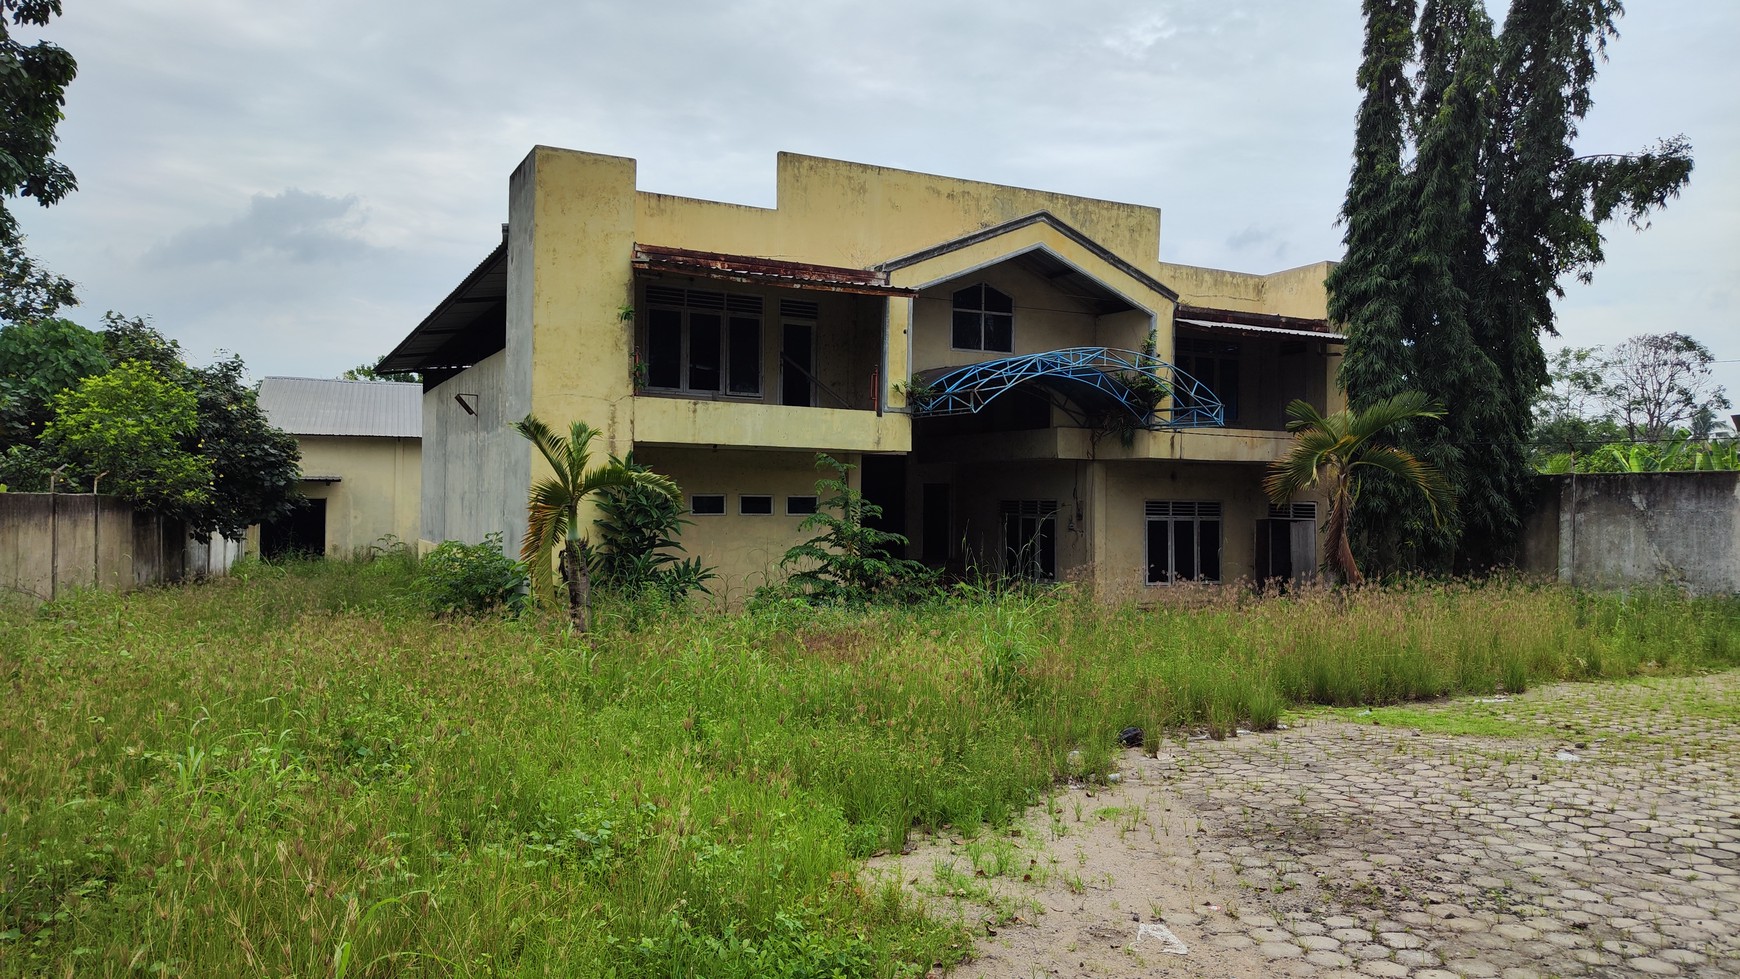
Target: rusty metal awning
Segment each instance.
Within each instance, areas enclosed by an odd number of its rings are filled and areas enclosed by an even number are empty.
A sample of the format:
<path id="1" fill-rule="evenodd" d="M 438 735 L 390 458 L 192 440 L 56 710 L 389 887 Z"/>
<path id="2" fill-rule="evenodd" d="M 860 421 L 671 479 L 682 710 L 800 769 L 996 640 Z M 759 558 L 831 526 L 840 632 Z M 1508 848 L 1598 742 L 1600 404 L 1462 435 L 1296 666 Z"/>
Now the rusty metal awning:
<path id="1" fill-rule="evenodd" d="M 886 296 L 910 296 L 915 291 L 889 285 L 888 272 L 828 266 L 759 257 L 698 251 L 637 243 L 634 247 L 633 266 L 637 274 L 648 276 L 671 274 L 798 289 Z"/>
<path id="2" fill-rule="evenodd" d="M 1345 336 L 1331 328 L 1327 320 L 1181 305 L 1176 308 L 1175 325 L 1193 327 L 1205 330 L 1257 336 L 1305 338 L 1331 343 L 1345 343 Z"/>

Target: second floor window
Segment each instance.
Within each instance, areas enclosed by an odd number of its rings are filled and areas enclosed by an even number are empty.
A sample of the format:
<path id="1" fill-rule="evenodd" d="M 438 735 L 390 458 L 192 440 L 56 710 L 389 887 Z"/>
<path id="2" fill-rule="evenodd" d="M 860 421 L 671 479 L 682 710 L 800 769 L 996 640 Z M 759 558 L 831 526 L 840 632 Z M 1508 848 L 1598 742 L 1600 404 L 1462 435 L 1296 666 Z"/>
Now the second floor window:
<path id="1" fill-rule="evenodd" d="M 1013 302 L 1011 297 L 987 285 L 980 284 L 953 292 L 952 346 L 956 349 L 1011 353 L 1013 349 Z"/>
<path id="2" fill-rule="evenodd" d="M 647 292 L 646 386 L 650 389 L 755 397 L 761 394 L 762 297 L 691 289 L 649 286 Z"/>

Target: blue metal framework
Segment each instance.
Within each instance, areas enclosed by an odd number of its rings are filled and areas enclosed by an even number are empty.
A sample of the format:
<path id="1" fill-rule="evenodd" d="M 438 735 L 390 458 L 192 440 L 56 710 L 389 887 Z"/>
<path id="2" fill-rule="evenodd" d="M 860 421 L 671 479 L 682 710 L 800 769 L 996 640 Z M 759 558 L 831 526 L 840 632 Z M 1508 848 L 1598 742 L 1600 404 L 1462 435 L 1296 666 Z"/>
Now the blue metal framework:
<path id="1" fill-rule="evenodd" d="M 977 413 L 1001 395 L 1024 383 L 1049 381 L 1069 395 L 1088 395 L 1098 401 L 1108 401 L 1133 418 L 1138 427 L 1149 429 L 1223 426 L 1226 411 L 1209 387 L 1174 366 L 1151 355 L 1123 349 L 1099 347 L 1074 347 L 998 359 L 921 375 L 921 383 L 909 398 L 914 416 L 938 416 Z"/>

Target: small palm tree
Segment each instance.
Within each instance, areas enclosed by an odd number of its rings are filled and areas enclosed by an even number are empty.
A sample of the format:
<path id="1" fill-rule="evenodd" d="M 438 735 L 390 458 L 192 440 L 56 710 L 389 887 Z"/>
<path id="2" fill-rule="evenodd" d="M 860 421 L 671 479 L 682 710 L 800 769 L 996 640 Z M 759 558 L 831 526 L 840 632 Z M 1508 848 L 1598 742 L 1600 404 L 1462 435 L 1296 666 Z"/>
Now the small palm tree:
<path id="1" fill-rule="evenodd" d="M 1326 530 L 1327 562 L 1348 585 L 1361 585 L 1364 580 L 1355 561 L 1349 541 L 1350 520 L 1359 495 L 1361 467 L 1369 467 L 1390 472 L 1419 488 L 1425 495 L 1435 521 L 1442 525 L 1445 516 L 1454 511 L 1455 502 L 1443 473 L 1404 450 L 1378 441 L 1378 436 L 1393 425 L 1413 418 L 1442 418 L 1443 409 L 1418 392 L 1406 392 L 1359 410 L 1347 409 L 1325 416 L 1304 400 L 1294 400 L 1288 407 L 1288 429 L 1295 436 L 1289 454 L 1273 463 L 1263 485 L 1272 502 L 1285 505 L 1297 492 L 1325 483 L 1330 505 Z"/>
<path id="2" fill-rule="evenodd" d="M 511 426 L 537 448 L 555 473 L 537 481 L 531 486 L 528 503 L 528 524 L 521 548 L 521 559 L 527 563 L 536 600 L 547 600 L 553 589 L 550 554 L 560 546 L 558 566 L 567 591 L 571 619 L 577 630 L 585 633 L 589 626 L 590 577 L 586 535 L 579 523 L 579 506 L 590 494 L 615 487 L 642 485 L 679 499 L 678 487 L 667 477 L 612 460 L 609 464 L 588 469 L 590 443 L 599 433 L 583 422 L 575 421 L 564 439 L 531 414 Z"/>

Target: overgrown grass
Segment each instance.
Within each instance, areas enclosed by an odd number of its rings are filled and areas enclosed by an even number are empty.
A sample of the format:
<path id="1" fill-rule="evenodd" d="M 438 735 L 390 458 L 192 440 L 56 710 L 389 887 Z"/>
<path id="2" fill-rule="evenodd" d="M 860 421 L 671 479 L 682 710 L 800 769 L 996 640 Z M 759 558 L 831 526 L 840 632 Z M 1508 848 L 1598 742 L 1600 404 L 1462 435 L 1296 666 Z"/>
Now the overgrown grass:
<path id="1" fill-rule="evenodd" d="M 1257 601 L 1230 595 L 1191 609 L 1105 609 L 1065 592 L 987 596 L 908 609 L 844 614 L 781 604 L 743 615 L 685 615 L 605 608 L 590 642 L 545 621 L 429 620 L 410 603 L 407 561 L 249 568 L 232 580 L 123 596 L 80 594 L 34 611 L 11 605 L 0 614 L 0 974 L 333 975 L 916 976 L 967 947 L 961 927 L 926 917 L 892 886 L 866 889 L 856 876 L 859 858 L 900 844 L 910 829 L 1006 822 L 1067 771 L 1105 772 L 1119 728 L 1140 724 L 1153 740 L 1180 728 L 1269 727 L 1289 705 L 1387 703 L 1457 692 L 1515 691 L 1542 681 L 1740 666 L 1740 619 L 1733 604 L 1654 595 L 1604 598 L 1513 583 L 1440 585 Z"/>

